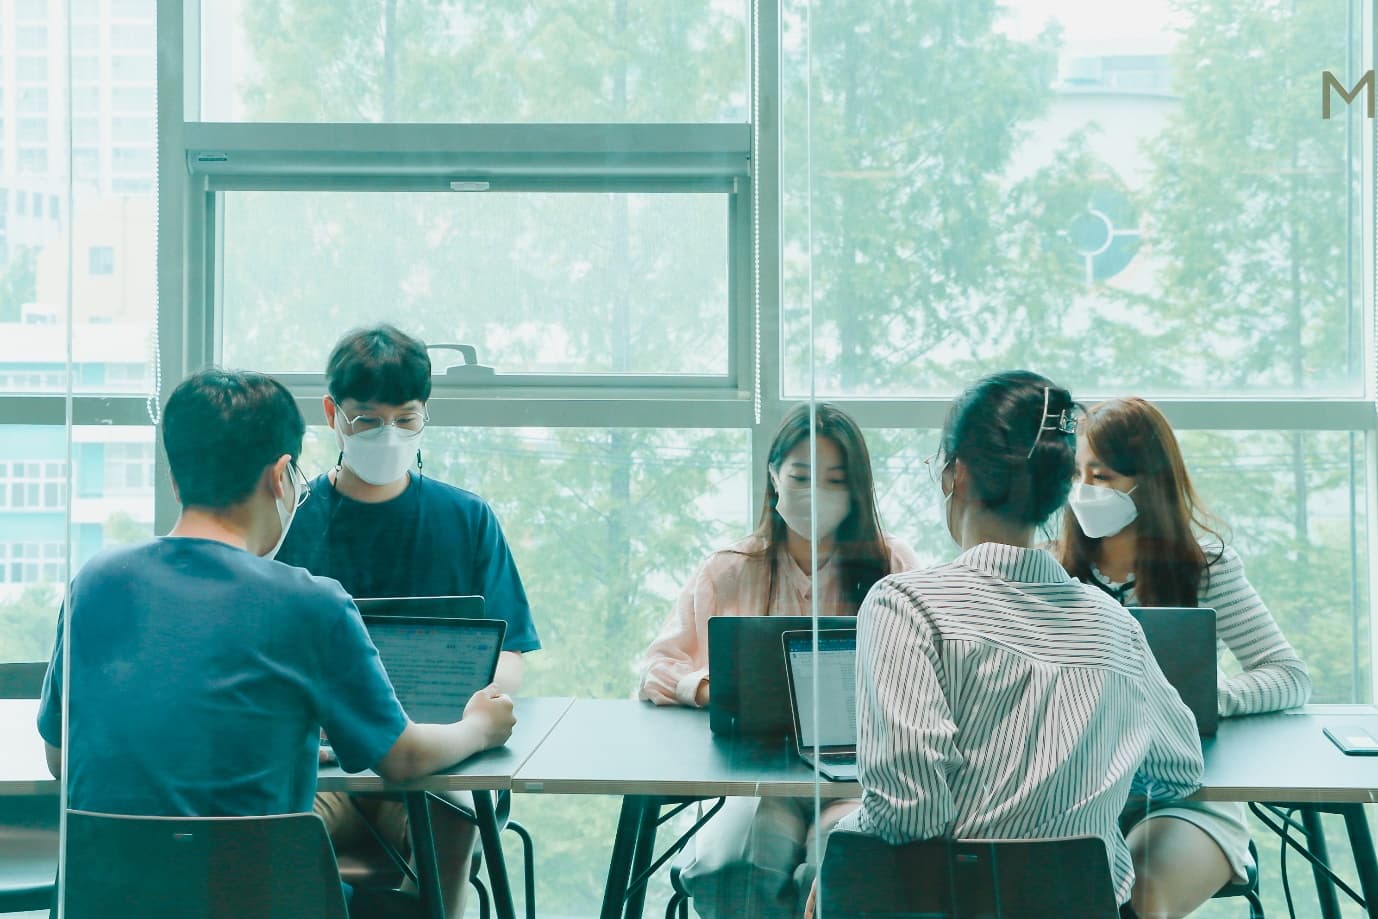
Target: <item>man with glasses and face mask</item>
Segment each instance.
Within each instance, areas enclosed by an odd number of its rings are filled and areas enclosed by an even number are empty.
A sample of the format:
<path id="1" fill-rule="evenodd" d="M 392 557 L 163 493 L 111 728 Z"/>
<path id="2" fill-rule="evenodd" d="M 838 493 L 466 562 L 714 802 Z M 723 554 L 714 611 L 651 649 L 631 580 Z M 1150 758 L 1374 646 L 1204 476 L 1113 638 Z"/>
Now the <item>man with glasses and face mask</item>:
<path id="1" fill-rule="evenodd" d="M 316 782 L 320 730 L 327 730 L 345 771 L 373 769 L 391 781 L 405 781 L 443 768 L 508 739 L 513 724 L 511 700 L 490 687 L 473 695 L 457 723 L 417 725 L 407 720 L 356 608 L 339 584 L 272 560 L 310 502 L 307 482 L 297 468 L 305 422 L 284 386 L 263 374 L 210 370 L 195 374 L 176 388 L 164 409 L 161 432 L 181 513 L 169 536 L 105 551 L 89 561 L 73 580 L 62 614 L 70 620 L 70 639 L 65 643 L 61 621 L 37 721 L 54 775 L 61 773 L 65 738 L 69 803 L 72 808 L 129 815 L 242 816 L 302 812 L 311 807 Z M 368 916 L 380 903 L 364 893 L 351 900 L 351 916 Z M 63 733 L 63 695 L 69 698 L 70 729 Z M 70 681 L 63 678 L 63 650 L 70 649 Z"/>
<path id="2" fill-rule="evenodd" d="M 433 370 L 424 344 L 388 324 L 349 332 L 335 346 L 327 362 L 324 413 L 338 446 L 337 466 L 310 482 L 311 495 L 281 550 L 280 560 L 336 580 L 355 598 L 483 595 L 487 617 L 505 619 L 508 628 L 494 684 L 505 694 L 518 691 L 523 673 L 522 654 L 540 647 L 522 582 L 495 513 L 480 496 L 422 474 L 422 445 Z M 402 852 L 409 850 L 404 802 L 372 797 L 318 794 L 315 809 L 325 820 L 338 850 L 372 843 L 374 829 Z M 432 813 L 448 916 L 461 916 L 475 828 L 446 806 L 432 806 Z"/>

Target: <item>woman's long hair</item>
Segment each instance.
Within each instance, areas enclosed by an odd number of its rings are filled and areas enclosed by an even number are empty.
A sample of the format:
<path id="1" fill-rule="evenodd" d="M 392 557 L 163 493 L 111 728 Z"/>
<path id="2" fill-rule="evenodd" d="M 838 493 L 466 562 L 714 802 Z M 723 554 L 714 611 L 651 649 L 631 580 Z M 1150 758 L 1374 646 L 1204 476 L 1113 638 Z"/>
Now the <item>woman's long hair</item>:
<path id="1" fill-rule="evenodd" d="M 1215 557 L 1208 558 L 1199 541 L 1200 535 L 1211 535 L 1224 547 L 1223 528 L 1204 508 L 1190 480 L 1175 435 L 1162 413 L 1148 401 L 1135 396 L 1105 402 L 1091 408 L 1081 423 L 1080 432 L 1100 462 L 1120 474 L 1137 480 L 1132 497 L 1138 510 L 1136 548 L 1133 581 L 1138 602 L 1145 606 L 1197 607 L 1208 567 Z M 1090 566 L 1099 558 L 1101 540 L 1087 537 L 1069 507 L 1066 513 L 1059 548 L 1060 560 L 1070 575 L 1088 583 L 1097 583 Z"/>
<path id="2" fill-rule="evenodd" d="M 839 448 L 847 476 L 850 510 L 835 534 L 834 566 L 839 580 L 842 601 L 846 614 L 854 616 L 871 586 L 890 572 L 890 551 L 884 539 L 877 509 L 869 451 L 859 427 L 846 413 L 829 403 L 818 403 L 815 408 L 813 432 L 817 437 L 831 439 Z M 768 612 L 775 598 L 779 579 L 779 567 L 787 541 L 787 526 L 776 509 L 779 497 L 773 477 L 768 475 L 762 509 L 754 534 L 760 543 L 758 548 L 745 554 L 765 560 L 771 567 L 763 614 Z M 810 406 L 806 403 L 797 406 L 785 417 L 772 442 L 768 457 L 768 469 L 777 474 L 789 453 L 810 435 Z M 816 487 L 819 480 L 815 470 L 813 481 Z"/>

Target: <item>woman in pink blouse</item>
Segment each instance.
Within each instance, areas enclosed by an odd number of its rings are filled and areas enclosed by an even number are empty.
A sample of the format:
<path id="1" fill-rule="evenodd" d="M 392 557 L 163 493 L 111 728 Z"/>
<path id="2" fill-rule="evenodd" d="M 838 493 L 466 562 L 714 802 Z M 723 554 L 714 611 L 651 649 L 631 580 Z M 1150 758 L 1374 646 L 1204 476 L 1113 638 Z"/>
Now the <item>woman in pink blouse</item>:
<path id="1" fill-rule="evenodd" d="M 673 611 L 641 660 L 640 698 L 662 705 L 706 706 L 710 694 L 706 622 L 714 616 L 811 615 L 813 591 L 818 591 L 818 615 L 854 615 L 871 586 L 883 576 L 915 567 L 913 549 L 882 532 L 875 498 L 869 454 L 859 428 L 849 416 L 830 404 L 819 403 L 815 411 L 817 475 L 818 568 L 810 578 L 813 553 L 811 542 L 810 410 L 806 403 L 795 408 L 783 421 L 768 455 L 768 483 L 759 522 L 753 535 L 708 557 L 685 587 Z M 815 843 L 811 799 L 736 798 L 696 838 L 694 859 L 681 875 L 700 916 L 797 917 L 801 892 L 809 889 L 807 852 Z M 855 801 L 839 801 L 825 808 L 820 822 L 825 829 L 857 805 Z"/>

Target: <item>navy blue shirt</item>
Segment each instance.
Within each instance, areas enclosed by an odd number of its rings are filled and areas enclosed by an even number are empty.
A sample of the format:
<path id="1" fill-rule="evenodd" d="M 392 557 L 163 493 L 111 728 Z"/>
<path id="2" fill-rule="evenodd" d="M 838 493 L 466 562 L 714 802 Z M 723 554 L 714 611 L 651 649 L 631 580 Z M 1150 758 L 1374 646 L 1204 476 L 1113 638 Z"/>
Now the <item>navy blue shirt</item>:
<path id="1" fill-rule="evenodd" d="M 507 625 L 503 650 L 522 652 L 537 650 L 540 646 L 524 588 L 496 515 L 486 501 L 471 492 L 412 472 L 407 488 L 395 499 L 378 503 L 360 503 L 340 494 L 324 473 L 311 481 L 311 497 L 299 508 L 277 559 L 340 582 L 354 598 L 478 595 L 485 597 L 485 616 L 504 619 Z"/>
<path id="2" fill-rule="evenodd" d="M 326 729 L 343 769 L 358 771 L 378 764 L 404 730 L 407 720 L 352 601 L 338 584 L 214 540 L 166 538 L 103 552 L 88 562 L 74 580 L 62 615 L 71 618 L 67 777 L 72 808 L 140 815 L 234 816 L 311 811 L 316 786 L 320 729 Z M 62 621 L 37 717 L 39 732 L 50 745 L 62 746 Z"/>

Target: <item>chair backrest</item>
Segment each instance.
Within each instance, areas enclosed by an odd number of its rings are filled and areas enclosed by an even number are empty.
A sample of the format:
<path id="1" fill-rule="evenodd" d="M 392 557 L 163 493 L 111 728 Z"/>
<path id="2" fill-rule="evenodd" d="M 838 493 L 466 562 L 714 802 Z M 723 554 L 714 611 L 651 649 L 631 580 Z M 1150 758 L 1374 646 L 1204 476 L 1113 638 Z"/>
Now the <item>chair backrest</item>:
<path id="1" fill-rule="evenodd" d="M 1119 913 L 1104 843 L 1096 837 L 1038 840 L 926 840 L 893 847 L 876 837 L 836 830 L 829 838 L 821 870 L 821 919 L 1039 919 L 1115 919 Z"/>
<path id="2" fill-rule="evenodd" d="M 48 662 L 17 662 L 13 663 L 0 663 L 0 699 L 40 699 L 43 682 L 48 666 Z"/>
<path id="3" fill-rule="evenodd" d="M 94 919 L 113 916 L 143 916 L 161 919 L 237 919 L 251 916 L 266 919 L 346 919 L 347 913 L 334 855 L 322 820 L 311 813 L 253 817 L 136 817 L 69 811 L 67 828 L 65 914 L 68 919 Z"/>

